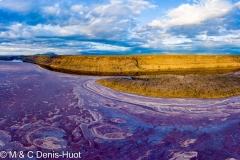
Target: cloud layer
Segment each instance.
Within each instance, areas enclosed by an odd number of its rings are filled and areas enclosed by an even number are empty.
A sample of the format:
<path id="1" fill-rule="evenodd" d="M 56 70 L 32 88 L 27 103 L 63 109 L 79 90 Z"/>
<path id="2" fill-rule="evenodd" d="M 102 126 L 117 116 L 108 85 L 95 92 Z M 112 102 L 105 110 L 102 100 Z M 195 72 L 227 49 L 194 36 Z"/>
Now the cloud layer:
<path id="1" fill-rule="evenodd" d="M 111 0 L 87 1 L 83 2 L 76 0 L 69 1 L 59 0 L 38 0 L 0 0 L 0 54 L 32 54 L 50 52 L 55 52 L 59 54 L 117 54 L 140 53 L 207 53 L 236 54 L 240 53 L 240 2 L 236 2 L 225 0 L 202 0 L 187 2 L 183 0 L 182 4 L 175 8 L 171 8 L 162 15 L 158 11 L 162 2 L 155 3 L 145 0 Z M 141 16 L 152 10 L 156 11 L 156 17 L 150 24 L 141 24 Z"/>

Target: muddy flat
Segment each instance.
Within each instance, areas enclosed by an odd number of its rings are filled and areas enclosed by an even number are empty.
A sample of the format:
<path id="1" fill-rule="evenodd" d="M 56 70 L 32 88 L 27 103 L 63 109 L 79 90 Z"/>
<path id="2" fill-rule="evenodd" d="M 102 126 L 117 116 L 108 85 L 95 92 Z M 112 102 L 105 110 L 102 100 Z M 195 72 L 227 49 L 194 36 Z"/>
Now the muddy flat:
<path id="1" fill-rule="evenodd" d="M 98 83 L 105 86 L 119 91 L 138 94 L 147 96 L 171 98 L 224 98 L 233 96 L 240 95 L 240 72 L 234 72 L 236 73 L 214 74 L 191 74 L 177 75 L 169 74 L 163 75 L 141 76 L 125 78 L 108 78 L 97 80 Z"/>

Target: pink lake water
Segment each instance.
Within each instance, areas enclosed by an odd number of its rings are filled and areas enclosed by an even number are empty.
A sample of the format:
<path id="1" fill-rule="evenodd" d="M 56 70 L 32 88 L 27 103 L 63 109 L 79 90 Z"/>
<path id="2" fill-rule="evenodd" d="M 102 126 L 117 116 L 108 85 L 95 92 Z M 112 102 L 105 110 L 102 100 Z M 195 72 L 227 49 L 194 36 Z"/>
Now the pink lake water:
<path id="1" fill-rule="evenodd" d="M 240 96 L 233 97 L 222 99 L 175 99 L 153 98 L 118 92 L 107 88 L 94 82 L 101 77 L 71 75 L 49 71 L 41 68 L 34 64 L 6 62 L 0 62 L 0 151 L 22 151 L 27 159 L 26 154 L 30 151 L 34 153 L 38 151 L 46 153 L 60 153 L 63 151 L 74 153 L 81 152 L 81 159 L 101 159 L 105 160 L 120 159 L 137 159 L 141 160 L 166 159 L 178 160 L 180 159 L 229 160 L 240 159 Z M 37 155 L 33 155 L 33 159 L 37 159 Z M 66 158 L 54 158 L 57 159 L 68 159 Z"/>

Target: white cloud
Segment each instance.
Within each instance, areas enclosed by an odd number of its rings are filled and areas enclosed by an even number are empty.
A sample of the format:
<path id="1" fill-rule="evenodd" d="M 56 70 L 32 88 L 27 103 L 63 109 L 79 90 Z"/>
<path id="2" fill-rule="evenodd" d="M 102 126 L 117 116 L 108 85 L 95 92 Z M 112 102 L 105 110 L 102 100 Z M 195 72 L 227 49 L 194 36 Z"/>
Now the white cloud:
<path id="1" fill-rule="evenodd" d="M 75 5 L 71 6 L 71 11 L 76 12 L 80 12 L 82 10 L 83 6 L 81 5 Z"/>
<path id="2" fill-rule="evenodd" d="M 169 10 L 166 16 L 168 18 L 165 18 L 161 20 L 153 20 L 149 25 L 149 26 L 156 27 L 162 27 L 162 28 L 174 26 L 183 25 L 201 24 L 204 21 L 215 18 L 220 17 L 226 14 L 231 10 L 233 6 L 229 1 L 225 0 L 202 0 L 191 5 L 189 4 L 183 4 L 176 8 Z"/>
<path id="3" fill-rule="evenodd" d="M 234 5 L 240 8 L 240 2 L 238 2 Z"/>
<path id="4" fill-rule="evenodd" d="M 0 8 L 3 9 L 7 9 L 11 11 L 20 12 L 26 12 L 30 10 L 32 8 L 33 4 L 32 2 L 34 1 L 19 0 L 15 1 L 17 0 L 3 0 L 1 1 L 0 2 Z"/>
<path id="5" fill-rule="evenodd" d="M 149 26 L 156 27 L 164 27 L 165 26 L 164 23 L 159 20 L 153 20 L 150 24 L 149 22 Z M 163 20 L 161 21 L 165 21 L 167 20 Z"/>
<path id="6" fill-rule="evenodd" d="M 163 39 L 162 43 L 165 45 L 178 45 L 183 44 L 188 42 L 188 43 L 192 42 L 192 40 L 184 37 L 178 37 L 172 36 L 172 37 L 164 39 Z"/>
<path id="7" fill-rule="evenodd" d="M 206 44 L 213 46 L 222 45 L 239 46 L 240 46 L 240 30 L 235 30 L 237 31 L 228 31 L 226 34 L 217 36 L 209 36 L 205 34 L 204 33 L 196 36 L 196 38 L 202 42 L 204 42 Z"/>
<path id="8" fill-rule="evenodd" d="M 26 26 L 20 23 L 15 23 L 13 24 L 10 26 L 9 26 L 7 31 L 0 31 L 0 37 L 3 38 L 9 38 L 11 39 L 23 37 L 21 38 L 29 38 L 33 36 L 29 33 L 27 28 L 24 27 Z"/>
<path id="9" fill-rule="evenodd" d="M 37 36 L 49 36 L 47 37 L 56 36 L 64 36 L 81 35 L 85 35 L 78 29 L 82 26 L 79 25 L 63 26 L 62 27 L 58 25 L 47 25 L 39 24 L 35 26 L 32 26 L 24 25 L 20 23 L 15 23 L 8 27 L 9 30 L 0 32 L 0 37 L 3 38 L 33 38 Z"/>
<path id="10" fill-rule="evenodd" d="M 21 37 L 50 36 L 74 36 L 72 35 L 86 36 L 89 38 L 106 38 L 110 40 L 120 40 L 126 37 L 129 31 L 136 21 L 135 20 L 136 14 L 140 14 L 142 10 L 153 7 L 155 7 L 145 0 L 112 0 L 107 4 L 101 4 L 84 7 L 81 5 L 71 5 L 67 12 L 66 8 L 62 7 L 62 3 L 46 6 L 41 9 L 42 13 L 45 15 L 62 15 L 57 18 L 51 21 L 59 22 L 58 19 L 60 18 L 61 24 L 58 25 L 54 24 L 38 24 L 34 26 L 24 24 L 23 23 L 24 27 L 19 27 L 18 31 L 15 31 L 13 27 L 17 24 L 11 24 L 10 30 L 6 31 L 0 31 L 0 36 L 3 37 L 11 36 L 16 38 Z M 66 19 L 61 19 L 61 17 L 69 17 Z M 24 34 L 19 34 L 24 30 Z M 81 13 L 79 14 L 71 14 L 73 13 Z M 68 14 L 66 15 L 66 11 Z"/>
<path id="11" fill-rule="evenodd" d="M 111 0 L 109 4 L 104 5 L 96 6 L 93 10 L 94 13 L 99 15 L 102 16 L 119 16 L 123 15 L 130 14 L 130 10 L 129 10 L 128 6 L 124 5 L 123 1 L 115 0 Z"/>
<path id="12" fill-rule="evenodd" d="M 148 8 L 152 8 L 156 7 L 147 1 L 145 0 L 110 0 L 110 2 L 109 4 L 97 6 L 98 7 L 94 8 L 94 12 L 100 15 L 109 15 L 109 16 L 113 15 L 117 16 L 126 15 L 130 16 L 132 14 L 140 14 L 141 12 L 142 11 Z"/>
<path id="13" fill-rule="evenodd" d="M 20 54 L 27 55 L 31 55 L 39 53 L 54 52 L 58 54 L 74 54 L 76 53 L 76 49 L 60 48 L 50 47 L 43 45 L 39 45 L 20 43 L 15 43 L 11 44 L 0 44 L 0 55 L 10 54 L 15 55 L 22 55 Z"/>
<path id="14" fill-rule="evenodd" d="M 136 23 L 136 17 L 143 10 L 154 7 L 155 6 L 145 0 L 112 0 L 108 3 L 87 6 L 83 6 L 78 4 L 69 4 L 69 7 L 63 6 L 66 2 L 60 1 L 56 4 L 52 3 L 46 3 L 43 0 L 43 6 L 40 7 L 41 13 L 46 21 L 40 21 L 40 23 L 35 25 L 27 25 L 26 23 L 22 23 L 21 26 L 17 26 L 21 24 L 17 22 L 13 22 L 8 26 L 8 30 L 0 31 L 0 37 L 9 38 L 26 38 L 38 36 L 85 36 L 89 38 L 96 38 L 112 40 L 120 40 L 126 38 L 129 33 Z M 4 4 L 10 6 L 14 2 L 18 2 L 15 0 L 4 0 Z M 59 16 L 54 19 L 47 17 L 49 16 L 54 16 L 57 15 Z M 23 0 L 18 1 L 24 4 Z M 0 8 L 2 3 L 0 2 Z M 47 6 L 44 5 L 48 4 Z"/>
<path id="15" fill-rule="evenodd" d="M 156 8 L 156 6 L 151 4 L 148 2 L 144 0 L 129 0 L 130 6 L 129 4 L 129 8 L 134 12 L 132 13 L 139 14 L 140 14 L 142 10 L 144 10 L 148 8 Z"/>
<path id="16" fill-rule="evenodd" d="M 83 43 L 86 44 L 91 45 L 91 49 L 94 50 L 110 51 L 126 51 L 131 49 L 132 48 L 119 46 L 114 45 L 102 44 L 103 43 L 88 42 Z"/>
<path id="17" fill-rule="evenodd" d="M 49 15 L 58 15 L 60 10 L 59 6 L 60 5 L 56 4 L 53 6 L 48 6 L 43 8 L 43 12 Z"/>

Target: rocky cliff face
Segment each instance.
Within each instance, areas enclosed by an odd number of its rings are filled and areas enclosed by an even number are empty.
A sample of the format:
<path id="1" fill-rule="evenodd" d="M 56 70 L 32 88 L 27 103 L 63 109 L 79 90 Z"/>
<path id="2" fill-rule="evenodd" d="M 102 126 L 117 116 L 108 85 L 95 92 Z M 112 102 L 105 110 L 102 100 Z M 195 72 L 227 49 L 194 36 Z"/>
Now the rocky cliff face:
<path id="1" fill-rule="evenodd" d="M 195 55 L 145 55 L 143 56 L 26 56 L 22 58 L 23 61 L 37 64 L 45 68 L 56 71 L 76 74 L 91 75 L 116 76 L 123 76 L 144 75 L 149 74 L 182 73 L 223 73 L 233 71 L 240 71 L 240 56 L 217 56 Z"/>

